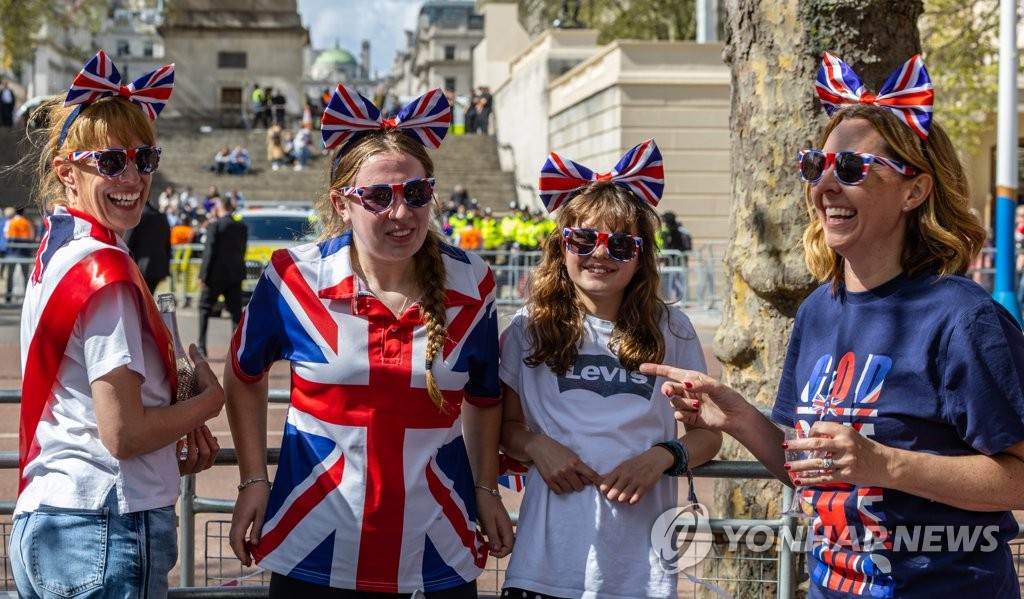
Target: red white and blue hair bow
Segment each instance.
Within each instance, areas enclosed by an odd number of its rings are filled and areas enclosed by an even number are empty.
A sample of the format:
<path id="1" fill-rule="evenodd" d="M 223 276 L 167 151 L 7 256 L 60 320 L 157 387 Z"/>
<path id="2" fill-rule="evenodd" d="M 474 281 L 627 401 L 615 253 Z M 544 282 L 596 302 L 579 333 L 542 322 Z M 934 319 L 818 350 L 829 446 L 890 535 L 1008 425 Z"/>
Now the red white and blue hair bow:
<path id="1" fill-rule="evenodd" d="M 369 100 L 350 88 L 339 83 L 322 115 L 321 132 L 325 149 L 344 148 L 347 144 L 372 131 L 399 130 L 415 138 L 427 148 L 437 149 L 448 131 L 451 120 L 451 108 L 442 90 L 435 88 L 407 105 L 392 119 L 382 119 L 379 109 Z M 340 149 L 331 174 L 342 154 Z"/>
<path id="2" fill-rule="evenodd" d="M 874 104 L 888 109 L 907 125 L 922 139 L 927 139 L 931 122 L 934 91 L 922 58 L 920 54 L 914 55 L 890 76 L 877 95 L 869 93 L 851 67 L 833 54 L 826 52 L 817 76 L 815 89 L 829 117 L 846 104 Z"/>
<path id="3" fill-rule="evenodd" d="M 610 173 L 596 173 L 585 167 L 552 152 L 542 167 L 538 187 L 540 196 L 549 213 L 555 211 L 578 191 L 596 181 L 609 180 L 628 189 L 640 198 L 655 206 L 659 203 L 664 189 L 664 173 L 661 153 L 652 138 L 629 150 L 619 161 Z"/>
<path id="4" fill-rule="evenodd" d="M 101 98 L 111 96 L 119 96 L 124 97 L 140 107 L 150 120 L 155 120 L 164 107 L 173 91 L 175 64 L 166 65 L 136 79 L 127 86 L 121 85 L 121 75 L 114 64 L 101 49 L 84 67 L 75 78 L 65 99 L 64 106 L 77 105 L 75 110 L 65 120 L 58 143 L 62 144 L 72 123 L 84 107 Z"/>

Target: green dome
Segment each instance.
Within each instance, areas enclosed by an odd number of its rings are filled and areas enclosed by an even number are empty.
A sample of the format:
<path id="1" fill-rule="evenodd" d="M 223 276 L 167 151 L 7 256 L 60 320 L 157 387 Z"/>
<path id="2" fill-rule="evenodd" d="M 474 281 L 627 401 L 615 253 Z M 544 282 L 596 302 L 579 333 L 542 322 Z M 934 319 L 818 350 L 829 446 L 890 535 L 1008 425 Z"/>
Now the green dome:
<path id="1" fill-rule="evenodd" d="M 340 70 L 344 67 L 352 66 L 357 64 L 357 60 L 348 52 L 339 48 L 324 50 L 314 61 L 313 66 L 324 67 L 330 70 Z"/>

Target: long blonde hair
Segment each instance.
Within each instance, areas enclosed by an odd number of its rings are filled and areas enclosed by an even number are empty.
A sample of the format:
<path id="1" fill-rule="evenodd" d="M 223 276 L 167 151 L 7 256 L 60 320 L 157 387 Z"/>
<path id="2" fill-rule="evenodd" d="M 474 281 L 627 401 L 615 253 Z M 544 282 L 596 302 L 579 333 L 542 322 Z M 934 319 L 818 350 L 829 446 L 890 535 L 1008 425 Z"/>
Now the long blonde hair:
<path id="1" fill-rule="evenodd" d="M 425 148 L 417 141 L 407 134 L 393 130 L 368 133 L 345 148 L 331 176 L 332 165 L 327 166 L 330 183 L 326 191 L 317 198 L 316 207 L 323 227 L 317 240 L 321 241 L 335 237 L 347 231 L 350 227 L 337 212 L 330 195 L 332 190 L 339 190 L 353 183 L 366 160 L 375 155 L 392 152 L 402 153 L 416 159 L 423 167 L 427 177 L 433 177 L 434 165 Z M 447 338 L 445 292 L 446 273 L 441 248 L 440 232 L 430 229 L 423 244 L 414 256 L 416 284 L 422 294 L 420 304 L 420 316 L 427 330 L 426 359 L 426 381 L 428 394 L 440 411 L 449 411 L 432 370 L 434 358 L 440 356 Z"/>
<path id="2" fill-rule="evenodd" d="M 969 183 L 964 169 L 948 136 L 933 118 L 927 139 L 923 141 L 889 110 L 875 105 L 856 104 L 844 108 L 833 115 L 821 138 L 819 148 L 824 145 L 832 131 L 844 120 L 861 119 L 869 122 L 887 144 L 886 155 L 912 166 L 917 172 L 930 174 L 933 180 L 932 191 L 922 204 L 909 212 L 903 249 L 900 261 L 902 269 L 910 278 L 924 271 L 935 269 L 941 275 L 964 274 L 984 243 L 986 230 L 971 211 Z M 805 189 L 805 199 L 810 219 L 803 236 L 806 266 L 819 281 L 830 281 L 834 293 L 843 285 L 844 259 L 826 244 L 822 225 L 817 216 L 808 183 Z"/>
<path id="3" fill-rule="evenodd" d="M 560 208 L 557 218 L 557 228 L 545 243 L 541 261 L 530 289 L 530 308 L 527 332 L 532 352 L 523 362 L 530 367 L 544 364 L 557 374 L 564 375 L 575 361 L 582 341 L 585 310 L 565 265 L 563 228 L 579 226 L 585 222 L 600 222 L 616 231 L 629 231 L 635 226 L 643 243 L 642 250 L 634 259 L 639 260 L 638 269 L 624 291 L 624 296 L 608 347 L 628 370 L 636 370 L 642 362 L 661 362 L 665 353 L 665 341 L 660 328 L 661 319 L 667 315 L 667 308 L 658 295 L 660 286 L 655 235 L 659 221 L 658 216 L 649 205 L 624 188 L 612 182 L 598 182 L 590 185 Z"/>
<path id="4" fill-rule="evenodd" d="M 63 96 L 55 96 L 41 104 L 33 114 L 33 120 L 44 120 L 47 124 L 40 134 L 32 136 L 40 148 L 35 167 L 36 181 L 33 193 L 35 202 L 42 215 L 65 200 L 64 186 L 52 164 L 55 158 L 64 158 L 73 151 L 105 149 L 111 136 L 127 145 L 137 138 L 144 146 L 156 145 L 156 126 L 138 106 L 119 96 L 101 98 L 84 107 L 69 127 L 65 139 L 60 144 L 60 134 L 67 118 L 76 107 L 63 107 Z"/>

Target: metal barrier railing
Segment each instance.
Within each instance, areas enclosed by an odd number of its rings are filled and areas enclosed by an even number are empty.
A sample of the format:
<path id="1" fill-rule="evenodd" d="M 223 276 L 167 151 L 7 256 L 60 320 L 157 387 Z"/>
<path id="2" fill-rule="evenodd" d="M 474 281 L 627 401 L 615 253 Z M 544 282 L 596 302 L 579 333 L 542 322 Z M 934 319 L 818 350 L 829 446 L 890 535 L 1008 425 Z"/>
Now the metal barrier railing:
<path id="1" fill-rule="evenodd" d="M 725 243 L 708 243 L 691 252 L 664 250 L 660 251 L 660 264 L 663 298 L 670 303 L 678 303 L 684 307 L 709 309 L 718 307 L 720 300 L 715 293 L 723 289 L 724 275 L 722 259 Z M 540 262 L 541 252 L 512 250 L 477 251 L 491 266 L 497 285 L 496 293 L 498 306 L 519 306 L 525 300 L 533 271 Z M 182 307 L 198 300 L 199 292 L 198 276 L 202 261 L 203 244 L 173 245 L 169 277 L 160 285 L 160 290 L 176 294 Z M 8 296 L 7 303 L 20 303 L 24 296 L 27 279 L 34 265 L 36 243 L 22 245 L 32 253 L 28 256 L 9 255 L 0 258 L 0 277 L 3 281 L 0 291 L 5 291 Z M 246 261 L 247 279 L 258 278 L 265 265 L 255 261 Z"/>

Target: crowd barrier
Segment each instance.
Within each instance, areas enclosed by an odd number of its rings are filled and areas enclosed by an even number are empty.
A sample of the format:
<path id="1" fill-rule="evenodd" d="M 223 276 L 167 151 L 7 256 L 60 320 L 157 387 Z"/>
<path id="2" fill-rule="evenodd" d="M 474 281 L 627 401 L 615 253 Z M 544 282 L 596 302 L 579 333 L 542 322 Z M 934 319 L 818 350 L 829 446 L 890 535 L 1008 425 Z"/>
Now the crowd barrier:
<path id="1" fill-rule="evenodd" d="M 720 307 L 724 276 L 722 261 L 725 243 L 708 243 L 691 252 L 665 250 L 660 253 L 663 298 L 670 303 L 678 303 L 685 308 L 715 309 Z M 497 303 L 501 306 L 518 306 L 524 302 L 533 272 L 540 260 L 541 252 L 505 250 L 476 252 L 491 265 L 497 285 Z M 198 275 L 202 260 L 203 244 L 173 245 L 169 277 L 158 287 L 158 291 L 174 293 L 178 298 L 180 305 L 189 305 L 198 301 L 199 292 Z M 23 244 L 30 255 L 25 256 L 8 255 L 0 258 L 0 291 L 5 291 L 10 280 L 11 297 L 6 303 L 20 303 L 24 297 L 25 281 L 33 266 L 36 244 Z M 256 280 L 266 265 L 256 261 L 246 261 L 247 279 Z"/>

